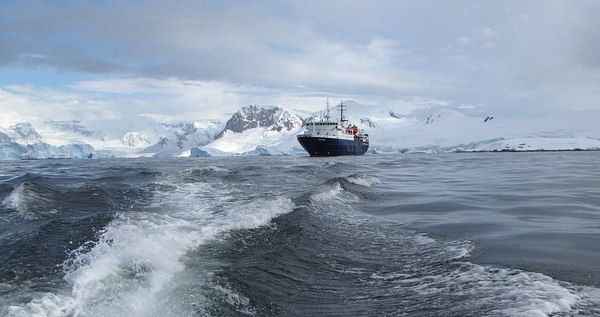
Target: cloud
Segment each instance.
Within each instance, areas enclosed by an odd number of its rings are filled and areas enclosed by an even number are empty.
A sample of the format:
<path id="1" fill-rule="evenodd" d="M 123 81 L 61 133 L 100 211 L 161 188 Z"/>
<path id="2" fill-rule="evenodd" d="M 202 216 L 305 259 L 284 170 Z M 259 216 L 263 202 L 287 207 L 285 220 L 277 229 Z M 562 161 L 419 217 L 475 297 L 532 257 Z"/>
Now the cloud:
<path id="1" fill-rule="evenodd" d="M 84 95 L 75 93 L 68 93 L 63 90 L 59 90 L 48 88 L 41 89 L 28 86 L 9 86 L 0 88 L 0 112 L 5 113 L 12 113 L 11 118 L 12 121 L 34 121 L 50 119 L 62 120 L 77 119 L 113 118 L 118 116 L 114 109 L 114 104 L 101 99 L 94 99 Z"/>
<path id="2" fill-rule="evenodd" d="M 497 34 L 496 32 L 489 27 L 484 27 L 474 31 L 473 34 L 480 38 L 485 39 L 490 39 L 496 36 Z"/>
<path id="3" fill-rule="evenodd" d="M 497 35 L 496 31 L 489 27 L 482 27 L 472 31 L 467 35 L 463 35 L 459 37 L 455 40 L 456 44 L 462 47 L 466 47 L 474 45 L 482 47 L 482 48 L 491 49 L 497 48 L 497 44 L 493 40 Z"/>
<path id="4" fill-rule="evenodd" d="M 56 119 L 106 119 L 136 115 L 143 115 L 163 121 L 170 121 L 185 118 L 189 120 L 200 119 L 222 119 L 241 106 L 256 101 L 259 91 L 250 87 L 242 87 L 220 82 L 186 81 L 175 79 L 160 80 L 148 78 L 136 78 L 95 80 L 76 82 L 69 86 L 70 94 L 61 89 L 37 89 L 27 86 L 9 86 L 1 90 L 0 110 L 18 109 L 24 117 L 40 117 Z"/>
<path id="5" fill-rule="evenodd" d="M 600 14 L 600 3 L 596 1 L 575 1 L 571 2 L 555 1 L 548 2 L 540 1 L 532 1 L 511 16 L 508 21 L 508 29 L 511 33 L 511 44 L 515 56 L 507 62 L 507 71 L 520 75 L 519 81 L 525 82 L 537 92 L 530 100 L 558 107 L 566 107 L 578 109 L 600 106 L 600 62 L 600 45 L 595 39 L 600 38 L 600 30 L 595 26 L 594 17 Z"/>
<path id="6" fill-rule="evenodd" d="M 348 0 L 266 1 L 112 1 L 101 2 L 39 1 L 5 2 L 0 5 L 0 68 L 14 72 L 22 69 L 75 74 L 69 83 L 47 87 L 54 93 L 74 94 L 82 111 L 93 112 L 105 107 L 106 113 L 141 113 L 168 118 L 195 116 L 213 116 L 247 103 L 285 103 L 308 109 L 321 98 L 328 96 L 390 104 L 402 104 L 415 97 L 443 100 L 455 105 L 475 104 L 492 112 L 519 115 L 525 110 L 532 112 L 562 108 L 573 109 L 598 106 L 600 55 L 599 29 L 595 27 L 600 5 L 597 1 L 571 1 L 512 0 L 484 3 L 468 0 L 452 3 L 424 1 Z M 27 98 L 42 113 L 42 105 L 52 108 L 64 103 L 48 104 L 35 92 L 26 93 L 4 88 L 6 93 Z M 36 85 L 36 79 L 13 84 L 0 78 L 0 84 Z"/>
<path id="7" fill-rule="evenodd" d="M 60 5 L 36 2 L 25 5 L 15 13 L 14 23 L 8 25 L 7 32 L 12 40 L 12 58 L 3 61 L 27 67 L 49 66 L 58 70 L 122 74 L 135 77 L 166 78 L 173 77 L 190 80 L 225 81 L 235 84 L 246 84 L 276 88 L 295 86 L 312 87 L 316 90 L 331 90 L 333 86 L 340 87 L 340 92 L 359 89 L 364 86 L 369 93 L 377 86 L 386 86 L 380 91 L 399 92 L 415 89 L 436 88 L 426 72 L 423 76 L 414 70 L 409 73 L 392 59 L 406 53 L 397 40 L 379 35 L 375 32 L 376 15 L 384 13 L 384 8 L 356 3 L 348 8 L 334 1 L 322 5 L 343 15 L 339 31 L 363 29 L 365 21 L 353 21 L 371 10 L 368 19 L 373 25 L 372 31 L 352 40 L 327 36 L 332 29 L 323 25 L 335 24 L 335 20 L 322 21 L 306 15 L 306 9 L 314 7 L 309 3 L 300 5 L 292 4 L 284 5 L 292 17 L 278 15 L 275 8 L 254 3 L 232 1 L 224 5 L 212 1 L 167 3 L 158 1 L 150 1 L 141 5 L 134 2 L 109 2 L 105 4 L 81 3 L 77 2 Z"/>
<path id="8" fill-rule="evenodd" d="M 223 82 L 182 80 L 174 78 L 164 79 L 143 78 L 139 77 L 81 81 L 73 83 L 65 89 L 37 88 L 31 86 L 13 85 L 0 88 L 0 110 L 2 122 L 12 122 L 44 120 L 74 120 L 78 119 L 97 120 L 119 118 L 137 115 L 146 116 L 163 122 L 186 120 L 212 119 L 225 120 L 242 106 L 251 104 L 278 105 L 291 109 L 310 111 L 317 111 L 323 108 L 326 94 L 306 94 L 301 88 L 295 92 L 281 93 L 280 91 L 244 85 L 235 85 Z"/>
<path id="9" fill-rule="evenodd" d="M 468 36 L 460 36 L 460 37 L 456 39 L 456 43 L 460 45 L 467 45 L 471 43 L 471 38 Z"/>

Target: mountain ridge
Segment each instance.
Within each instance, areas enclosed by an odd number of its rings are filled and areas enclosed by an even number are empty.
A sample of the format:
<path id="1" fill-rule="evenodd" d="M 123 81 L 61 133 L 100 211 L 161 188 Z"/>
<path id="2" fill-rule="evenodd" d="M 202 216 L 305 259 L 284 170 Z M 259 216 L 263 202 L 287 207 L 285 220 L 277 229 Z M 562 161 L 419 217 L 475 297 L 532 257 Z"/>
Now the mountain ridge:
<path id="1" fill-rule="evenodd" d="M 119 118 L 114 120 L 84 121 L 80 120 L 56 121 L 21 122 L 0 128 L 0 159 L 85 158 L 129 157 L 151 156 L 156 157 L 246 155 L 306 155 L 297 142 L 295 135 L 302 132 L 302 127 L 308 118 L 293 111 L 278 106 L 260 105 L 249 105 L 242 107 L 224 123 L 212 120 L 161 123 L 145 117 Z M 410 114 L 403 114 L 387 107 L 367 106 L 351 101 L 344 101 L 348 108 L 344 117 L 368 131 L 373 142 L 369 153 L 427 153 L 450 152 L 563 150 L 600 150 L 600 129 L 595 118 L 600 118 L 600 110 L 569 112 L 537 119 L 519 119 L 498 117 L 491 115 L 480 117 L 468 116 L 455 109 L 432 109 L 430 115 L 420 120 Z M 335 111 L 331 111 L 331 117 L 335 117 Z"/>

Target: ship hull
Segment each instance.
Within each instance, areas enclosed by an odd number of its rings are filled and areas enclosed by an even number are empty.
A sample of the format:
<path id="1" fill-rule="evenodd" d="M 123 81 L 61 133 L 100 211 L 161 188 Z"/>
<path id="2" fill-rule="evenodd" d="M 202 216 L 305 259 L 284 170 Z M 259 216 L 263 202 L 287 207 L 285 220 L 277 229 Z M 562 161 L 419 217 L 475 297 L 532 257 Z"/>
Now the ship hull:
<path id="1" fill-rule="evenodd" d="M 364 143 L 362 140 L 350 140 L 334 138 L 327 138 L 299 135 L 297 138 L 302 147 L 307 151 L 310 156 L 332 156 L 355 155 L 363 155 L 368 149 L 369 145 Z"/>

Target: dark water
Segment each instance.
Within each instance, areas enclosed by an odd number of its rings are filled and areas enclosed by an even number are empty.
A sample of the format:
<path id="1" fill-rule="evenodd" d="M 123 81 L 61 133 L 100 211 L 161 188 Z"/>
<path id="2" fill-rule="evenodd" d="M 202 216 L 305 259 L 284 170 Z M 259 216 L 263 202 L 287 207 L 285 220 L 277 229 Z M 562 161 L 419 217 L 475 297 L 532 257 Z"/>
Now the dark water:
<path id="1" fill-rule="evenodd" d="M 600 152 L 561 152 L 340 157 L 336 158 L 273 157 L 107 160 L 63 160 L 0 162 L 0 316 L 222 316 L 226 315 L 289 316 L 506 316 L 600 316 Z"/>

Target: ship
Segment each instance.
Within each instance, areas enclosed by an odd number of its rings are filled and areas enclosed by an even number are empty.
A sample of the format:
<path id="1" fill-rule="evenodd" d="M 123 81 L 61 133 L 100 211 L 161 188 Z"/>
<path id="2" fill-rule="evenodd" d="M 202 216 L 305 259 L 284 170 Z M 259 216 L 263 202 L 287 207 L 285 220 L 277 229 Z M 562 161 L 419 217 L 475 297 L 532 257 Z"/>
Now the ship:
<path id="1" fill-rule="evenodd" d="M 331 121 L 329 114 L 329 102 L 327 102 L 327 111 L 325 117 L 316 118 L 312 117 L 306 124 L 304 133 L 297 135 L 297 139 L 300 144 L 308 153 L 312 157 L 332 156 L 353 155 L 362 155 L 366 153 L 369 147 L 369 135 L 355 125 L 350 124 L 344 117 L 344 111 L 346 107 L 342 102 L 338 105 L 340 112 L 340 116 L 338 121 Z"/>

